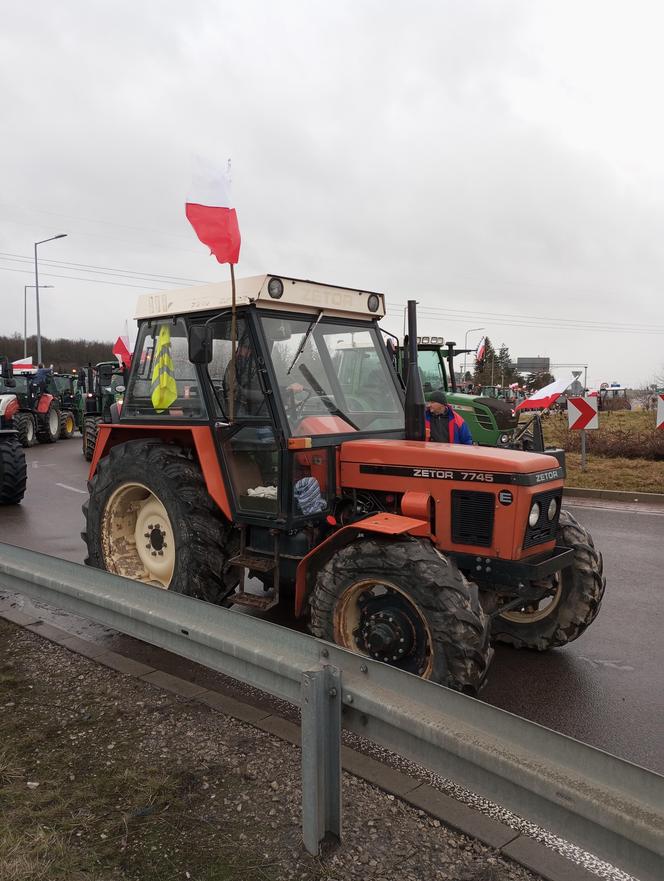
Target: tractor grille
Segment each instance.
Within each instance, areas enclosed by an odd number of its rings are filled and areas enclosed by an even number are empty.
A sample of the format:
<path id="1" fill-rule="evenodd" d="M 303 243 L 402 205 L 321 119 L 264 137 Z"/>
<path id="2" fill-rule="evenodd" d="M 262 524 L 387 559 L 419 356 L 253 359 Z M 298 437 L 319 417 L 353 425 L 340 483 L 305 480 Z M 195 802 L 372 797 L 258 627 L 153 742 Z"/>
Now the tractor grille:
<path id="1" fill-rule="evenodd" d="M 472 545 L 487 547 L 491 546 L 493 529 L 495 504 L 495 497 L 493 493 L 453 490 L 451 494 L 452 514 L 452 541 L 457 544 Z"/>
<path id="2" fill-rule="evenodd" d="M 494 430 L 494 424 L 491 415 L 488 413 L 479 410 L 475 413 L 478 424 L 481 428 L 489 431 Z"/>
<path id="3" fill-rule="evenodd" d="M 538 501 L 540 508 L 540 517 L 534 529 L 527 522 L 523 547 L 527 548 L 553 540 L 556 536 L 560 511 L 562 497 L 562 493 L 560 489 L 556 489 L 533 496 L 531 504 Z M 547 515 L 547 510 L 550 502 L 554 497 L 557 501 L 557 511 L 553 521 L 549 521 Z"/>

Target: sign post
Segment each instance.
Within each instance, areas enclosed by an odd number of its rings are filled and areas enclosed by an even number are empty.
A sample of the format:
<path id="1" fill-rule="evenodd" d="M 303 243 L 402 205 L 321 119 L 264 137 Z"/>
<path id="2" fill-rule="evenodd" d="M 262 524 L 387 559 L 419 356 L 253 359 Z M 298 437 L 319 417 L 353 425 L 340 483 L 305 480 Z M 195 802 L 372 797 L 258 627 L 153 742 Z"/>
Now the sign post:
<path id="1" fill-rule="evenodd" d="M 664 393 L 658 393 L 657 398 L 656 429 L 664 430 Z"/>
<path id="2" fill-rule="evenodd" d="M 586 464 L 586 429 L 591 430 L 595 430 L 599 428 L 598 410 L 598 398 L 594 397 L 569 397 L 567 410 L 568 412 L 568 425 L 570 430 L 581 430 L 581 470 L 585 472 Z"/>

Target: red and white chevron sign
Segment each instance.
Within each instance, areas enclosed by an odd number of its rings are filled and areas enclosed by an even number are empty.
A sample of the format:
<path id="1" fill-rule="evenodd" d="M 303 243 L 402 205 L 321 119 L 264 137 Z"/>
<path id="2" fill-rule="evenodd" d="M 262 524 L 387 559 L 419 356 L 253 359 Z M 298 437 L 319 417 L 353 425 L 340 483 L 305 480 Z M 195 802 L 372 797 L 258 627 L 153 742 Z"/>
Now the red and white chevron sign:
<path id="1" fill-rule="evenodd" d="M 664 429 L 664 394 L 659 393 L 657 397 L 657 404 L 656 427 L 658 429 Z"/>
<path id="2" fill-rule="evenodd" d="M 598 410 L 598 397 L 571 397 L 567 399 L 568 425 L 570 430 L 591 429 L 599 429 Z"/>

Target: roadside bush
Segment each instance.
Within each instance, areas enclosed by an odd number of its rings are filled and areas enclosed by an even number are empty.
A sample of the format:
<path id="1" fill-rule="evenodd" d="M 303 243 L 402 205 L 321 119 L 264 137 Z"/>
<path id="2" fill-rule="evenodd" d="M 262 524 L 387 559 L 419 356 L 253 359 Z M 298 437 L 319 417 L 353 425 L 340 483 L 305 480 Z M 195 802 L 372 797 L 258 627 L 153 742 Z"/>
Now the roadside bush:
<path id="1" fill-rule="evenodd" d="M 657 460 L 664 460 L 664 430 L 655 430 L 655 413 L 646 411 L 614 412 L 600 414 L 600 429 L 586 432 L 586 448 L 588 453 L 607 457 L 634 458 Z M 570 431 L 567 426 L 567 415 L 551 414 L 543 420 L 545 439 L 548 444 L 559 446 L 569 452 L 579 452 L 581 447 L 581 435 L 579 431 Z"/>

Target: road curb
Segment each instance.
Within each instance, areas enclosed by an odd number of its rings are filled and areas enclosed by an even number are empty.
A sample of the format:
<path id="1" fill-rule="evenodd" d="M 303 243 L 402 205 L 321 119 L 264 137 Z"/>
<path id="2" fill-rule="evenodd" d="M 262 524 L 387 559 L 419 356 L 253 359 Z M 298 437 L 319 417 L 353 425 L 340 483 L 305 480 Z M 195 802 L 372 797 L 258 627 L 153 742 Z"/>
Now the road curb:
<path id="1" fill-rule="evenodd" d="M 342 764 L 343 770 L 410 804 L 451 829 L 481 842 L 512 861 L 538 874 L 546 881 L 597 881 L 597 875 L 570 861 L 545 845 L 437 790 L 416 778 L 346 746 L 342 746 Z M 183 698 L 236 718 L 299 748 L 300 742 L 300 726 L 290 720 L 220 691 L 199 686 L 194 682 L 148 666 L 127 655 L 102 649 L 95 643 L 0 604 L 0 617 L 93 662 Z"/>
<path id="2" fill-rule="evenodd" d="M 664 506 L 664 494 L 660 493 L 629 492 L 625 491 L 600 490 L 596 489 L 568 487 L 564 487 L 564 497 L 569 499 L 582 498 L 621 502 L 637 503 L 654 506 Z"/>

